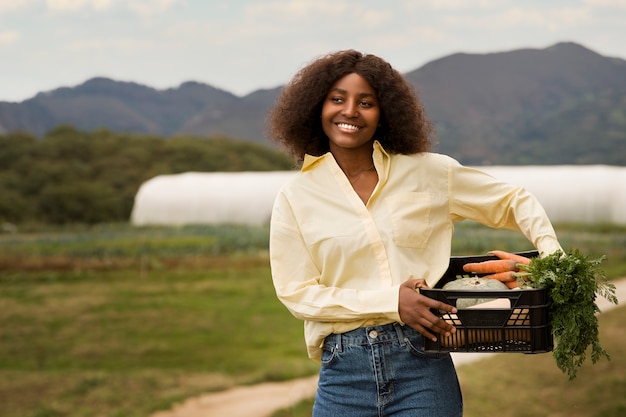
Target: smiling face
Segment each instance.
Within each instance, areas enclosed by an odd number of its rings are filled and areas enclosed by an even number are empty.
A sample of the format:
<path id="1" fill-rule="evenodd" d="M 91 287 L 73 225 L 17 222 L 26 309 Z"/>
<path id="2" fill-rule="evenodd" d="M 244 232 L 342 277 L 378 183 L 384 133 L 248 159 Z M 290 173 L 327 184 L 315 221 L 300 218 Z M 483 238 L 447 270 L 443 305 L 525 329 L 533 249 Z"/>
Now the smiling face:
<path id="1" fill-rule="evenodd" d="M 323 131 L 329 139 L 330 152 L 341 150 L 360 149 L 366 147 L 371 150 L 371 145 L 379 123 L 380 113 L 376 93 L 368 81 L 356 73 L 351 73 L 339 79 L 332 85 L 324 101 L 321 113 L 321 119 Z"/>

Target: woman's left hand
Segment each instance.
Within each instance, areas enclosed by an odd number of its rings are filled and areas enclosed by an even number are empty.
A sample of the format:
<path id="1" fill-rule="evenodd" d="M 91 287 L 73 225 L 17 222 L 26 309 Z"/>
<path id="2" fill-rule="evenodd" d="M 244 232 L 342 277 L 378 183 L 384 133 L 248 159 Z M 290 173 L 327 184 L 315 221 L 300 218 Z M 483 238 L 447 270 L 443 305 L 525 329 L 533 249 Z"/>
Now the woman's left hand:
<path id="1" fill-rule="evenodd" d="M 432 313 L 431 309 L 443 310 L 452 313 L 456 313 L 456 308 L 452 306 L 423 295 L 416 291 L 420 288 L 429 288 L 424 279 L 409 279 L 400 286 L 398 311 L 402 322 L 418 331 L 424 336 L 434 341 L 437 341 L 437 335 L 448 336 L 456 331 L 454 327 L 437 315 Z"/>

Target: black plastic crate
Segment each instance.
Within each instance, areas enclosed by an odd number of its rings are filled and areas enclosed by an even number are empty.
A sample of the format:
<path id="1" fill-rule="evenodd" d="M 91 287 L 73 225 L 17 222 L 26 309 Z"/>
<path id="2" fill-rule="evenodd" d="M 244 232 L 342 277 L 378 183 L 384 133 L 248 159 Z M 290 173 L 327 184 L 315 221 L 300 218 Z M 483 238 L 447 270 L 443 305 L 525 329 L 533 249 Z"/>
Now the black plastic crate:
<path id="1" fill-rule="evenodd" d="M 457 308 L 457 314 L 436 310 L 431 311 L 456 327 L 456 332 L 448 337 L 439 336 L 437 342 L 424 338 L 424 351 L 437 352 L 500 352 L 539 353 L 548 352 L 553 349 L 553 339 L 549 313 L 550 301 L 548 291 L 544 289 L 506 290 L 500 291 L 478 291 L 442 290 L 443 285 L 460 277 L 471 277 L 475 275 L 463 271 L 463 264 L 499 258 L 489 255 L 452 257 L 447 271 L 434 289 L 420 289 L 420 293 L 436 300 L 456 306 L 459 299 L 478 299 L 497 300 L 495 304 L 504 303 L 506 307 L 498 306 L 491 308 Z M 538 256 L 536 251 L 517 253 L 528 257 Z"/>

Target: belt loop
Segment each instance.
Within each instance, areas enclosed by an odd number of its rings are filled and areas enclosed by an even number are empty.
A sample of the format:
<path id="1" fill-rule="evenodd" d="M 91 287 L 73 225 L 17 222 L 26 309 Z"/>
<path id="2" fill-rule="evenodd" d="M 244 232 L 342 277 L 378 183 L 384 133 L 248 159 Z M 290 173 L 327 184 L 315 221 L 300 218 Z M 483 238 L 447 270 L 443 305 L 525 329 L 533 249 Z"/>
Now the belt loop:
<path id="1" fill-rule="evenodd" d="M 406 343 L 406 341 L 402 327 L 403 327 L 401 324 L 396 322 L 397 323 L 393 323 L 395 329 L 397 334 L 400 345 L 404 347 Z"/>

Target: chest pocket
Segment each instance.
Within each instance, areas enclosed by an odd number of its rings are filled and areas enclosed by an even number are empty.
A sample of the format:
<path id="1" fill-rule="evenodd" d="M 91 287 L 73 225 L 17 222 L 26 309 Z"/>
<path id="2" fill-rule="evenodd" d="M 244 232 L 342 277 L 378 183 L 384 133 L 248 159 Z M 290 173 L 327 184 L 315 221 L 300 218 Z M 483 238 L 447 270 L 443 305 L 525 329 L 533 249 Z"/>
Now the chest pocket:
<path id="1" fill-rule="evenodd" d="M 424 248 L 432 231 L 432 226 L 430 221 L 431 201 L 431 195 L 427 192 L 406 192 L 393 195 L 389 197 L 385 200 L 390 213 L 393 231 L 393 239 L 396 245 L 400 247 Z"/>

